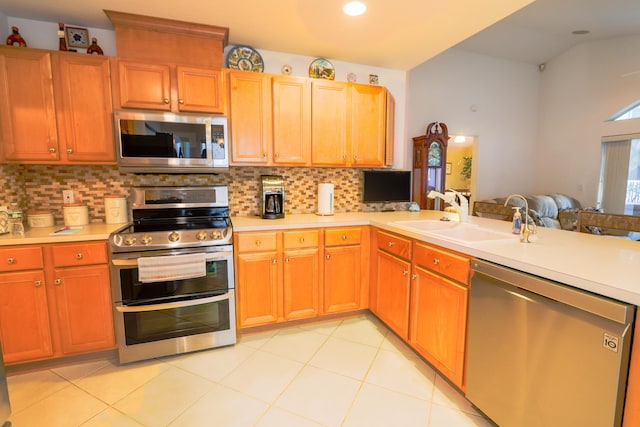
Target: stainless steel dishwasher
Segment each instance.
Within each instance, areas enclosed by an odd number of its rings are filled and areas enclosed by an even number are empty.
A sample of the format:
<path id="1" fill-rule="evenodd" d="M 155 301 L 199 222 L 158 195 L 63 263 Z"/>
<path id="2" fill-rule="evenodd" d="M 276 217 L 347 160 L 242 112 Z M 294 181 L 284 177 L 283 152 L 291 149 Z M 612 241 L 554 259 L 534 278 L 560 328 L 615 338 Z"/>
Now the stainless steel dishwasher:
<path id="1" fill-rule="evenodd" d="M 621 425 L 635 306 L 599 296 L 574 288 L 484 261 L 474 260 L 472 264 L 473 274 L 470 288 L 467 367 L 467 398 L 479 409 L 501 427 L 580 426 L 608 427 Z"/>

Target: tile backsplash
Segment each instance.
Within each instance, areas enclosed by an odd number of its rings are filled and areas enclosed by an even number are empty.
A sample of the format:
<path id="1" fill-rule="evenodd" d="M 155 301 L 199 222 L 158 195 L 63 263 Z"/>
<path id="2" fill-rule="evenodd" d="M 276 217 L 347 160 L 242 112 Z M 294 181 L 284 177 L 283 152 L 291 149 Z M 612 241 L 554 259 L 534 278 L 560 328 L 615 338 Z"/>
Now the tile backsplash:
<path id="1" fill-rule="evenodd" d="M 334 212 L 379 211 L 388 209 L 405 210 L 407 203 L 362 203 L 362 173 L 361 169 L 341 168 L 282 168 L 260 167 L 231 167 L 228 174 L 210 175 L 184 174 L 175 175 L 161 174 L 134 174 L 120 172 L 116 166 L 12 165 L 0 165 L 0 184 L 4 190 L 0 205 L 19 204 L 23 210 L 51 210 L 57 223 L 62 223 L 62 190 L 73 190 L 75 201 L 88 205 L 91 222 L 105 222 L 104 195 L 128 195 L 128 188 L 138 186 L 179 186 L 228 185 L 229 189 L 231 216 L 246 216 L 259 215 L 259 180 L 261 175 L 270 174 L 283 176 L 285 181 L 285 214 L 312 213 L 316 211 L 318 184 L 326 182 L 335 184 Z"/>

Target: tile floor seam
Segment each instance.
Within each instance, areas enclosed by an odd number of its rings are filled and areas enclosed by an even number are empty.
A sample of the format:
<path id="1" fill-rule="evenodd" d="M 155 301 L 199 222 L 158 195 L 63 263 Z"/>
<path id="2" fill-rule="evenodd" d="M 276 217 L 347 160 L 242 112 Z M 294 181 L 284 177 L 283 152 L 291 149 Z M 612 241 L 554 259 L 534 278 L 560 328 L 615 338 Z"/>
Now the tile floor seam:
<path id="1" fill-rule="evenodd" d="M 14 411 L 12 407 L 12 414 L 18 414 L 30 408 L 61 391 L 67 387 L 74 384 L 65 378 L 64 378 L 49 369 L 45 371 L 47 371 L 54 374 L 62 379 L 66 384 L 65 386 L 55 390 L 43 396 L 39 399 L 33 402 L 17 411 Z"/>

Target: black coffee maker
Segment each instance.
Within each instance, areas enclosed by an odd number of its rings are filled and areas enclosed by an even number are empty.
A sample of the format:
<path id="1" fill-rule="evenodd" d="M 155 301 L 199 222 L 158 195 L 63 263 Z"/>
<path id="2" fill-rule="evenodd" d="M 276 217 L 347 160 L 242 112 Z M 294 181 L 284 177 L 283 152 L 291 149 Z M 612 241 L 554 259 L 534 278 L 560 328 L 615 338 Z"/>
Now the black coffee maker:
<path id="1" fill-rule="evenodd" d="M 273 219 L 284 218 L 284 202 L 285 198 L 284 193 L 284 180 L 282 176 L 270 175 L 262 175 L 260 182 L 260 210 L 262 218 L 267 219 Z"/>

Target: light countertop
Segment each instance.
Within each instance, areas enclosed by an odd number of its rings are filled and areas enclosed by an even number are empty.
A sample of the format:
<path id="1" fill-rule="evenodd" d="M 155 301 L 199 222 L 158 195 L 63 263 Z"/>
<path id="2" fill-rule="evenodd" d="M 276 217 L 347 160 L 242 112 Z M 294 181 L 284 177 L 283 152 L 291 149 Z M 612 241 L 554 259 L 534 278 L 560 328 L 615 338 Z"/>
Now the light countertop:
<path id="1" fill-rule="evenodd" d="M 99 223 L 84 225 L 79 229 L 75 229 L 56 232 L 64 228 L 63 224 L 51 227 L 33 228 L 26 228 L 24 236 L 14 237 L 9 234 L 0 235 L 0 246 L 31 244 L 60 243 L 80 241 L 101 240 L 107 240 L 110 234 L 114 231 L 126 225 L 127 224 L 111 224 Z"/>
<path id="2" fill-rule="evenodd" d="M 572 286 L 640 306 L 640 242 L 604 236 L 539 227 L 530 244 L 520 243 L 518 235 L 513 235 L 513 239 L 485 241 L 470 243 L 450 240 L 423 232 L 412 231 L 393 223 L 399 221 L 425 219 L 438 219 L 444 215 L 455 218 L 456 214 L 446 214 L 436 211 L 405 212 L 341 213 L 330 216 L 318 216 L 313 214 L 287 215 L 284 219 L 267 220 L 256 217 L 232 217 L 235 232 L 264 230 L 345 226 L 370 225 L 453 250 Z M 469 223 L 504 233 L 511 232 L 511 222 L 475 217 L 469 217 Z"/>

